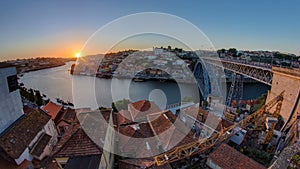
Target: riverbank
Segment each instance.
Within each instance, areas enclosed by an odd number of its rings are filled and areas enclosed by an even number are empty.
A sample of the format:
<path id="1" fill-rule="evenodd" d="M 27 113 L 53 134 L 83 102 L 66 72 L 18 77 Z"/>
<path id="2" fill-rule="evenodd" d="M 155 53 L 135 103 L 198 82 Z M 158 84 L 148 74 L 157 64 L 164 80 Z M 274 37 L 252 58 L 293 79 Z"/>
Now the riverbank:
<path id="1" fill-rule="evenodd" d="M 46 69 L 63 66 L 68 62 L 77 60 L 74 58 L 31 58 L 29 59 L 22 59 L 14 60 L 3 62 L 12 66 L 16 67 L 17 71 L 17 73 L 21 75 L 25 73 Z"/>

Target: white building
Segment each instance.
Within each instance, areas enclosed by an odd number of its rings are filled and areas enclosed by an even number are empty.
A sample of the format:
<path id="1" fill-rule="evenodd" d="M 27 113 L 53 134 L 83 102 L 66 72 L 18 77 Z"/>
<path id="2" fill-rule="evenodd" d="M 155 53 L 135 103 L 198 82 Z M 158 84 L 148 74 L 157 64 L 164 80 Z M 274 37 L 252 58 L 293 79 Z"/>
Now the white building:
<path id="1" fill-rule="evenodd" d="M 1 115 L 0 122 L 0 133 L 1 133 L 15 121 L 23 115 L 23 107 L 20 94 L 18 88 L 16 69 L 13 67 L 9 67 L 6 65 L 0 65 L 0 117 Z"/>
<path id="2" fill-rule="evenodd" d="M 52 149 L 57 142 L 57 138 L 58 134 L 56 130 L 55 125 L 50 115 L 38 110 L 33 109 L 29 110 L 25 115 L 23 112 L 23 106 L 20 94 L 18 88 L 17 78 L 16 73 L 16 69 L 12 67 L 7 67 L 7 65 L 0 65 L 0 130 L 0 154 L 1 158 L 7 161 L 11 162 L 11 164 L 20 165 L 26 162 L 31 161 L 35 158 L 35 159 L 42 160 L 45 156 L 49 155 Z"/>
<path id="3" fill-rule="evenodd" d="M 162 48 L 154 48 L 153 50 L 155 55 L 159 55 L 163 53 L 164 53 L 164 49 Z"/>
<path id="4" fill-rule="evenodd" d="M 0 156 L 6 160 L 14 164 L 19 165 L 26 161 L 31 161 L 35 158 L 41 161 L 45 156 L 49 155 L 52 149 L 57 142 L 57 137 L 58 135 L 54 123 L 49 115 L 41 111 L 33 110 L 28 114 L 24 115 L 17 120 L 2 133 L 0 137 Z"/>

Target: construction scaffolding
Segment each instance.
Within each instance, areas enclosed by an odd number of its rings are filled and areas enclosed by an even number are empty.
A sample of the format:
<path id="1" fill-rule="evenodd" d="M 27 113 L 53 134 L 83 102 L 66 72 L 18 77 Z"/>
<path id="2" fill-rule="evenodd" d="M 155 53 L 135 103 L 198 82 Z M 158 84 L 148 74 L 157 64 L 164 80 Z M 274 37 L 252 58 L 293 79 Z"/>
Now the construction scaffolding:
<path id="1" fill-rule="evenodd" d="M 183 145 L 166 152 L 158 155 L 154 157 L 155 162 L 158 166 L 184 159 L 197 154 L 204 154 L 208 152 L 222 143 L 241 130 L 247 128 L 249 125 L 254 123 L 256 119 L 261 118 L 263 114 L 270 111 L 270 109 L 276 105 L 281 104 L 283 100 L 283 98 L 284 90 L 281 94 L 274 98 L 259 109 L 259 110 L 252 114 L 248 116 L 244 119 L 237 123 L 229 127 L 224 129 L 220 132 L 216 133 L 213 133 L 210 137 Z M 277 111 L 274 112 L 277 113 Z"/>

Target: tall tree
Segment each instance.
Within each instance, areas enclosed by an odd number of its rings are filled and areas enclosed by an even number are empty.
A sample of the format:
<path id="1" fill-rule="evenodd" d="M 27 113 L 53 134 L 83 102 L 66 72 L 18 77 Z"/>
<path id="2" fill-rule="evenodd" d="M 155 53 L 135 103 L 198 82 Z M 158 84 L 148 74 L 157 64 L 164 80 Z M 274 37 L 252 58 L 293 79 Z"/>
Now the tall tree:
<path id="1" fill-rule="evenodd" d="M 236 57 L 237 55 L 237 50 L 235 48 L 231 48 L 227 51 L 233 56 Z"/>
<path id="2" fill-rule="evenodd" d="M 29 95 L 28 99 L 29 101 L 34 102 L 35 100 L 34 96 L 34 92 L 33 89 L 29 89 Z"/>
<path id="3" fill-rule="evenodd" d="M 43 104 L 43 99 L 41 95 L 39 90 L 38 89 L 35 93 L 35 101 L 38 106 L 44 105 Z"/>

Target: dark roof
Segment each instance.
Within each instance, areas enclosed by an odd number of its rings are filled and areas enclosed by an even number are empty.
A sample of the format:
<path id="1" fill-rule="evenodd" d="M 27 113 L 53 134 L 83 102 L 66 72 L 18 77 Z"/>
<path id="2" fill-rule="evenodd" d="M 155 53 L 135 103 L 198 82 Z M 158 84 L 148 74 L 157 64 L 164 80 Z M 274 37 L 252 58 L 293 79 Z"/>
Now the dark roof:
<path id="1" fill-rule="evenodd" d="M 101 155 L 102 153 L 102 149 L 94 143 L 80 126 L 81 125 L 77 124 L 73 126 L 74 127 L 62 136 L 66 138 L 61 139 L 57 146 L 55 152 L 54 150 L 55 156 L 56 157 L 76 157 L 80 156 L 97 155 Z"/>
<path id="2" fill-rule="evenodd" d="M 33 111 L 36 111 L 36 109 L 34 109 L 26 105 L 25 106 L 24 104 L 23 109 L 24 114 L 28 114 Z"/>
<path id="3" fill-rule="evenodd" d="M 30 113 L 28 115 L 24 115 L 1 134 L 0 139 L 0 146 L 4 151 L 4 152 L 12 158 L 17 159 L 24 151 L 29 145 L 36 136 L 48 122 L 51 118 L 51 117 L 43 112 L 34 110 Z"/>
<path id="4" fill-rule="evenodd" d="M 31 150 L 31 154 L 36 156 L 39 157 L 43 152 L 45 148 L 49 142 L 51 138 L 51 136 L 45 133 L 40 137 L 40 138 L 37 143 L 34 147 L 32 151 Z"/>
<path id="5" fill-rule="evenodd" d="M 119 168 L 122 169 L 138 169 L 142 168 L 153 169 L 171 169 L 172 167 L 168 164 L 167 164 L 160 166 L 155 165 L 153 159 L 126 159 L 124 160 L 120 160 L 119 163 Z"/>
<path id="6" fill-rule="evenodd" d="M 76 114 L 75 110 L 73 109 L 68 108 L 61 117 L 62 118 L 58 119 L 58 123 L 60 121 L 64 121 L 70 124 L 71 123 L 75 120 Z"/>
<path id="7" fill-rule="evenodd" d="M 101 158 L 101 155 L 96 155 L 92 156 L 88 156 L 78 157 L 73 157 L 68 160 L 64 168 L 65 169 L 98 169 L 99 167 L 100 162 Z"/>
<path id="8" fill-rule="evenodd" d="M 30 168 L 30 165 L 33 169 L 33 166 L 30 161 L 26 160 L 25 160 L 19 165 L 14 164 L 9 162 L 1 157 L 0 158 L 0 169 L 26 169 Z"/>
<path id="9" fill-rule="evenodd" d="M 213 152 L 210 154 L 209 154 L 208 158 L 211 159 L 212 162 L 216 164 L 223 169 L 241 169 L 239 168 L 248 169 L 263 169 L 267 168 L 258 163 L 250 158 L 239 152 L 233 148 L 228 145 L 224 143 L 223 143 Z"/>
<path id="10" fill-rule="evenodd" d="M 112 109 L 107 109 L 105 110 L 100 110 L 101 113 L 103 118 L 106 122 L 109 122 L 111 111 L 112 113 Z"/>

